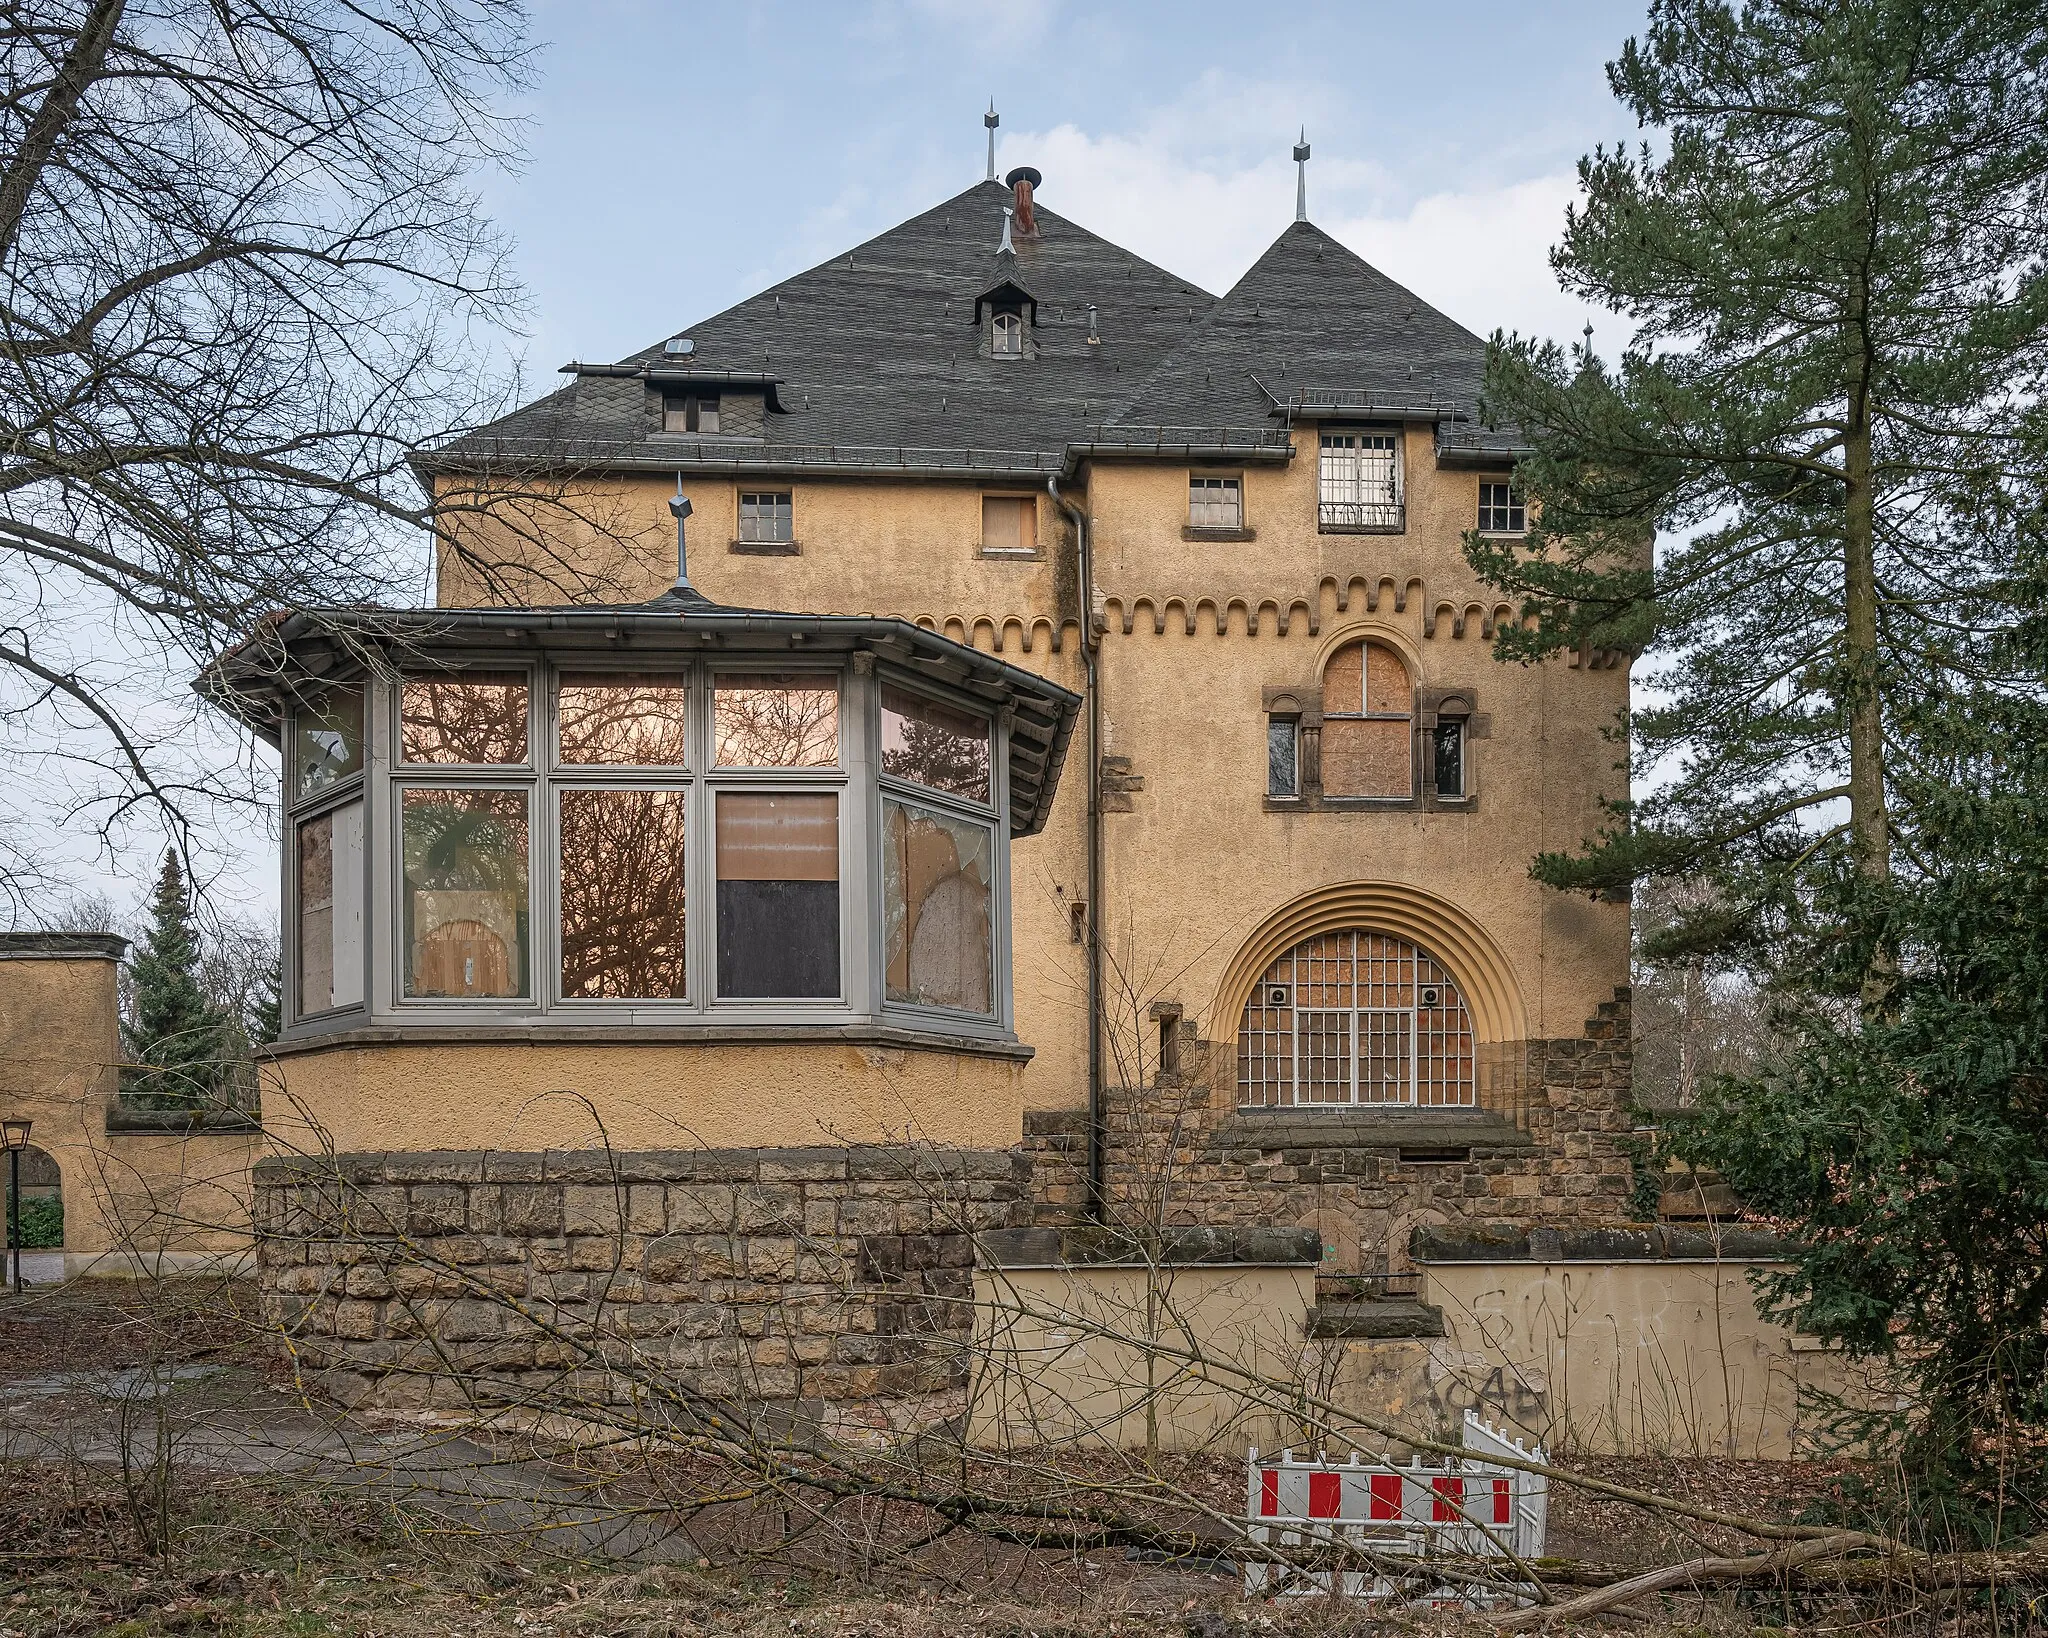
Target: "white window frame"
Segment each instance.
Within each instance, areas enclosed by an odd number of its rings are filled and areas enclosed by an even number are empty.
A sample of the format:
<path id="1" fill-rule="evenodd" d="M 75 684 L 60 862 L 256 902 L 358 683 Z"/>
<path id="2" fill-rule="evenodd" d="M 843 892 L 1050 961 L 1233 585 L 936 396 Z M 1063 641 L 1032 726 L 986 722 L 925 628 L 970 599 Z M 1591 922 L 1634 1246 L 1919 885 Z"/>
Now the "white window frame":
<path id="1" fill-rule="evenodd" d="M 991 315 L 991 356 L 998 358 L 1022 358 L 1025 352 L 1024 337 L 1024 320 L 1019 312 L 998 312 Z"/>
<path id="2" fill-rule="evenodd" d="M 1243 486 L 1240 475 L 1192 473 L 1189 478 L 1189 528 L 1200 530 L 1241 531 L 1244 527 Z"/>
<path id="3" fill-rule="evenodd" d="M 1511 479 L 1497 480 L 1488 479 L 1480 482 L 1478 491 L 1477 534 L 1507 538 L 1523 536 L 1527 533 L 1526 503 Z M 1489 522 L 1489 513 L 1506 515 L 1505 526 L 1495 526 Z M 1489 500 L 1489 491 L 1502 491 L 1506 497 L 1501 500 Z"/>
<path id="4" fill-rule="evenodd" d="M 1324 430 L 1319 435 L 1318 493 L 1318 527 L 1324 533 L 1405 533 L 1404 436 L 1399 430 L 1337 427 Z"/>

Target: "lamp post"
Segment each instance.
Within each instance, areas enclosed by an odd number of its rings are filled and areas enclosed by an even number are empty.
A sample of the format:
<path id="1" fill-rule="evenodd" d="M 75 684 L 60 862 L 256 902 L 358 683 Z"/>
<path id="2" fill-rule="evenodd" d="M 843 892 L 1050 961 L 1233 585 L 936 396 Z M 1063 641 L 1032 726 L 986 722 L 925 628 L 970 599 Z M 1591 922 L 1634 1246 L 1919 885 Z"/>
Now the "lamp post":
<path id="1" fill-rule="evenodd" d="M 0 1122 L 0 1134 L 8 1153 L 10 1168 L 9 1195 L 9 1225 L 8 1246 L 12 1261 L 14 1290 L 18 1296 L 23 1290 L 22 1265 L 22 1233 L 20 1219 L 20 1161 L 32 1128 L 32 1121 L 26 1118 L 12 1117 Z"/>

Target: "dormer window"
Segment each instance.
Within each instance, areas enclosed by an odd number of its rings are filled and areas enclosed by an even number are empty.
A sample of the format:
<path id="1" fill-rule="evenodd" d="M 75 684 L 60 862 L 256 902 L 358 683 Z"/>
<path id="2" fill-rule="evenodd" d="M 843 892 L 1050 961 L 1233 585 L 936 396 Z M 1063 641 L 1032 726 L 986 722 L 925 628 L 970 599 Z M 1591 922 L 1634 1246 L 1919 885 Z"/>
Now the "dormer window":
<path id="1" fill-rule="evenodd" d="M 1021 315 L 1014 313 L 996 313 L 992 319 L 991 351 L 994 357 L 1022 357 L 1024 352 L 1023 325 Z"/>
<path id="2" fill-rule="evenodd" d="M 689 393 L 664 393 L 663 398 L 663 428 L 664 432 L 718 433 L 720 429 L 719 398 L 714 394 Z"/>

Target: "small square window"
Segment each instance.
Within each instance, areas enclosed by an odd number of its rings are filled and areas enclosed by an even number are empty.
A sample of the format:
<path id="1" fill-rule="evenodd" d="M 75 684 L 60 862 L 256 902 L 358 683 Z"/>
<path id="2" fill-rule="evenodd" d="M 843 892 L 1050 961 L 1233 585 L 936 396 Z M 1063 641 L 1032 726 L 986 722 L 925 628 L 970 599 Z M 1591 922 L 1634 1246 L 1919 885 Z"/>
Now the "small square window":
<path id="1" fill-rule="evenodd" d="M 1235 477 L 1211 477 L 1195 476 L 1190 478 L 1189 523 L 1192 528 L 1241 529 L 1243 520 L 1241 480 Z"/>
<path id="2" fill-rule="evenodd" d="M 717 434 L 720 430 L 719 399 L 716 395 L 668 393 L 663 395 L 663 431 Z"/>
<path id="3" fill-rule="evenodd" d="M 1510 482 L 1481 482 L 1477 527 L 1482 534 L 1521 534 L 1526 532 L 1526 511 L 1522 496 Z"/>
<path id="4" fill-rule="evenodd" d="M 739 498 L 739 540 L 751 543 L 786 543 L 794 540 L 792 495 L 787 492 L 741 492 Z"/>
<path id="5" fill-rule="evenodd" d="M 983 496 L 982 507 L 982 549 L 988 552 L 1031 553 L 1036 551 L 1036 507 L 1035 496 Z"/>

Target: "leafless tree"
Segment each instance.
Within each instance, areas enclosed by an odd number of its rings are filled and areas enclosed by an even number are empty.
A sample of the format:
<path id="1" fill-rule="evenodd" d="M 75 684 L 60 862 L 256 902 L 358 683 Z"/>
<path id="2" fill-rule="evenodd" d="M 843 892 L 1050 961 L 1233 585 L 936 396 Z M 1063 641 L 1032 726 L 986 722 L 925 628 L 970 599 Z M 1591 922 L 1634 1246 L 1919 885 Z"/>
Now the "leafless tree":
<path id="1" fill-rule="evenodd" d="M 515 383 L 478 367 L 519 311 L 502 241 L 478 214 L 478 175 L 515 157 L 517 129 L 499 110 L 527 73 L 519 0 L 16 0 L 0 26 L 0 707 L 10 786 L 39 794 L 41 823 L 89 821 L 104 841 L 130 815 L 150 815 L 187 843 L 198 807 L 267 792 L 237 743 L 218 730 L 203 751 L 182 680 L 275 611 L 417 597 L 437 510 L 406 464 L 424 444 L 500 409 Z M 0 894 L 22 878 L 24 842 L 0 851 Z"/>

